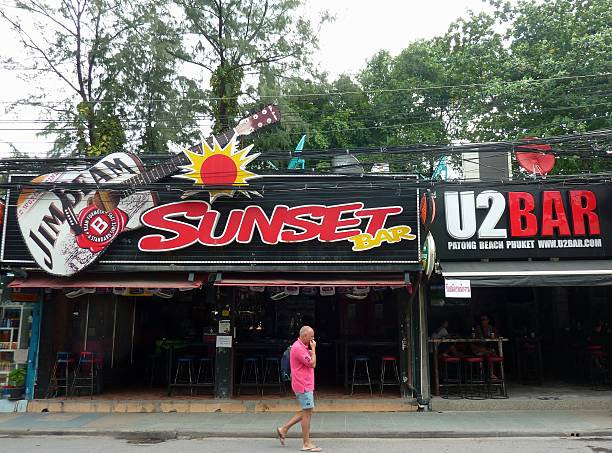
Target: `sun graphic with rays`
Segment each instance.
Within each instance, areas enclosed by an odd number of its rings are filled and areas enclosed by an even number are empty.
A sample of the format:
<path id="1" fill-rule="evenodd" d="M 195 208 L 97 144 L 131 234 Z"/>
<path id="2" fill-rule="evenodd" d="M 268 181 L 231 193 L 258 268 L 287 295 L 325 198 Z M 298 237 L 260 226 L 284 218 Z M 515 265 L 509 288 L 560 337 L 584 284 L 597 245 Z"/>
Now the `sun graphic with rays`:
<path id="1" fill-rule="evenodd" d="M 219 189 L 208 189 L 211 203 L 221 196 L 227 196 L 232 197 L 236 191 L 250 197 L 249 191 L 241 188 L 248 186 L 248 180 L 259 176 L 247 170 L 246 166 L 260 155 L 260 153 L 249 154 L 253 147 L 252 144 L 243 149 L 239 149 L 235 135 L 225 147 L 221 147 L 215 138 L 212 147 L 202 139 L 202 153 L 196 152 L 186 149 L 182 149 L 189 159 L 191 164 L 179 166 L 185 173 L 175 176 L 177 177 L 187 179 L 204 188 L 208 186 L 224 186 L 229 188 Z"/>

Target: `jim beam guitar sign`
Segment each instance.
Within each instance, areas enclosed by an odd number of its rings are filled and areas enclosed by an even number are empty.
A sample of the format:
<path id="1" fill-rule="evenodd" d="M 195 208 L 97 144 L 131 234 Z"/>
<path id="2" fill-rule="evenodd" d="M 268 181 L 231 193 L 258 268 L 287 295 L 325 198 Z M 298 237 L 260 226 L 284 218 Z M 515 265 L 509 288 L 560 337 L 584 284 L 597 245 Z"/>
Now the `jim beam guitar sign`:
<path id="1" fill-rule="evenodd" d="M 86 171 L 71 171 L 51 173 L 37 177 L 32 182 L 37 183 L 56 184 L 65 188 L 53 190 L 23 189 L 18 199 L 17 208 L 18 223 L 25 242 L 36 263 L 51 275 L 70 276 L 84 269 L 97 260 L 117 236 L 123 232 L 142 227 L 140 219 L 142 214 L 158 203 L 155 192 L 141 189 L 147 185 L 176 173 L 192 163 L 189 155 L 201 150 L 199 145 L 188 152 L 182 153 L 146 171 L 138 156 L 130 153 L 114 153 L 106 156 Z M 274 106 L 269 106 L 260 112 L 242 120 L 234 129 L 226 131 L 214 138 L 221 148 L 235 137 L 247 135 L 280 119 L 279 110 Z M 120 191 L 97 190 L 84 190 L 77 187 L 96 185 L 104 188 L 112 184 L 122 184 Z M 206 143 L 213 144 L 212 137 Z"/>

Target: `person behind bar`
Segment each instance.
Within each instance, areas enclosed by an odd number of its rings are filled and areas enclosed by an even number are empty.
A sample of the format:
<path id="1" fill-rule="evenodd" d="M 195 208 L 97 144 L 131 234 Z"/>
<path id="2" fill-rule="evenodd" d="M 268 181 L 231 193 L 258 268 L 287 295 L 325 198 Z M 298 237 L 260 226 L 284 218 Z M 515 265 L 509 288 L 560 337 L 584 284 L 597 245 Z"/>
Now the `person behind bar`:
<path id="1" fill-rule="evenodd" d="M 491 325 L 491 320 L 487 314 L 482 314 L 480 317 L 480 322 L 476 329 L 476 337 L 482 339 L 496 338 L 498 336 L 495 327 Z M 496 354 L 495 348 L 487 345 L 487 343 L 472 343 L 472 353 L 477 356 L 495 356 Z M 490 378 L 497 379 L 497 378 L 493 372 L 493 368 L 490 366 Z"/>
<path id="2" fill-rule="evenodd" d="M 447 319 L 443 319 L 439 326 L 434 332 L 431 336 L 432 339 L 442 339 L 452 337 L 448 330 L 449 326 L 449 322 Z M 438 347 L 438 353 L 443 356 L 459 356 L 460 354 L 456 347 L 456 345 L 451 343 L 450 344 L 440 344 Z"/>
<path id="3" fill-rule="evenodd" d="M 482 314 L 480 317 L 480 322 L 476 329 L 476 334 L 477 338 L 485 339 L 490 338 L 494 338 L 497 336 L 497 332 L 495 328 L 491 323 L 490 317 L 486 314 Z"/>
<path id="4" fill-rule="evenodd" d="M 448 337 L 449 335 L 448 329 L 449 325 L 449 321 L 445 319 L 443 319 L 439 326 L 434 332 L 431 337 L 433 339 L 442 339 Z"/>
<path id="5" fill-rule="evenodd" d="M 319 452 L 323 450 L 314 445 L 310 439 L 310 428 L 312 412 L 314 408 L 314 369 L 317 363 L 316 354 L 316 343 L 314 339 L 314 330 L 308 326 L 304 326 L 300 329 L 299 337 L 294 343 L 291 348 L 290 355 L 291 378 L 292 388 L 300 405 L 301 410 L 297 413 L 282 427 L 277 427 L 277 436 L 281 444 L 284 445 L 286 436 L 290 428 L 301 421 L 303 440 L 303 444 L 302 451 Z"/>

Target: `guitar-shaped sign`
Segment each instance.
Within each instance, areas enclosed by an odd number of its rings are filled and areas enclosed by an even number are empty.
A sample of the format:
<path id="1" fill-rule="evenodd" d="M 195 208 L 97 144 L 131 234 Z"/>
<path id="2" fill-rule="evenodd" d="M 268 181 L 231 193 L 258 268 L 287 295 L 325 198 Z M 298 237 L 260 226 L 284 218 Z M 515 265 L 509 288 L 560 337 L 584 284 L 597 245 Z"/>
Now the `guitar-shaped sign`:
<path id="1" fill-rule="evenodd" d="M 139 188 L 179 172 L 181 168 L 192 163 L 187 153 L 181 153 L 146 171 L 139 157 L 130 153 L 113 153 L 103 158 L 88 170 L 59 172 L 39 176 L 31 182 L 63 185 L 72 184 L 76 186 L 120 184 L 129 189 L 118 191 L 75 189 L 40 190 L 33 188 L 22 189 L 17 202 L 17 219 L 24 240 L 33 258 L 40 267 L 52 275 L 71 276 L 95 262 L 120 233 L 141 227 L 140 216 L 158 203 L 157 196 L 154 192 Z M 243 120 L 233 129 L 225 131 L 215 138 L 220 147 L 224 147 L 235 136 L 244 136 L 280 120 L 280 113 L 276 106 L 270 106 Z M 190 151 L 200 152 L 202 148 L 199 144 Z M 211 136 L 206 142 L 212 145 L 214 141 Z"/>

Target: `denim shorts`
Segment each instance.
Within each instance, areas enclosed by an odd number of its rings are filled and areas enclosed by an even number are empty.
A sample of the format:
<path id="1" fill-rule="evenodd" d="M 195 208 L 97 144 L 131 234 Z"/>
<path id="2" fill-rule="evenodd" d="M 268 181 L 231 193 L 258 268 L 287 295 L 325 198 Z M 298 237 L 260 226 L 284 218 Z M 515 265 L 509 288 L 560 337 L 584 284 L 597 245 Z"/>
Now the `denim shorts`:
<path id="1" fill-rule="evenodd" d="M 308 392 L 299 393 L 295 393 L 297 399 L 300 405 L 301 409 L 312 409 L 315 407 L 314 402 L 314 398 L 313 391 L 306 391 Z"/>

